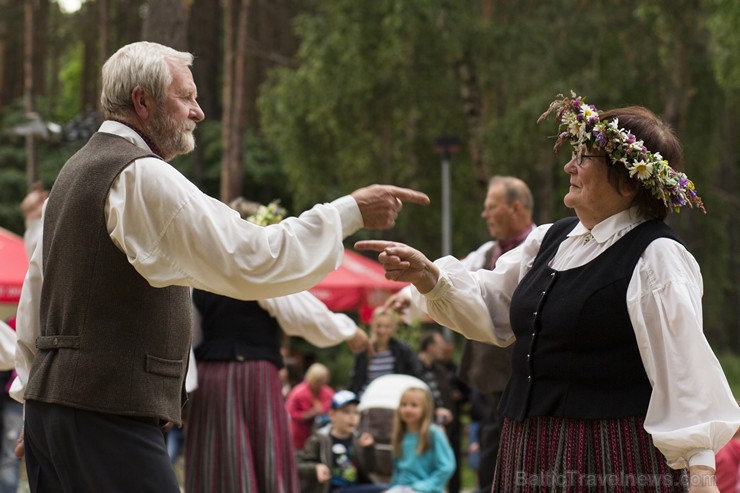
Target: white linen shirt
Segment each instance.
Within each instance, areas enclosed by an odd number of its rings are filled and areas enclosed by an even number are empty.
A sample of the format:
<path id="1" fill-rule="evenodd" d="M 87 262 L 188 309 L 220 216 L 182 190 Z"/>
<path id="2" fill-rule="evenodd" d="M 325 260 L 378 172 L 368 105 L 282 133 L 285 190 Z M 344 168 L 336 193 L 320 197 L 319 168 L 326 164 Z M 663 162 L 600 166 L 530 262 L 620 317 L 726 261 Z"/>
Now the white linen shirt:
<path id="1" fill-rule="evenodd" d="M 240 299 L 276 297 L 310 288 L 341 264 L 344 250 L 342 240 L 363 226 L 359 207 L 351 196 L 342 197 L 329 204 L 317 205 L 297 218 L 288 218 L 276 225 L 260 227 L 241 219 L 238 213 L 223 203 L 203 193 L 172 166 L 157 158 L 146 157 L 135 161 L 123 170 L 111 185 L 105 208 L 107 227 L 111 239 L 127 257 L 132 266 L 155 288 L 173 285 L 190 286 Z M 36 350 L 35 341 L 41 332 L 39 307 L 43 275 L 41 267 L 43 244 L 41 238 L 31 258 L 21 294 L 17 318 L 18 345 L 16 352 L 16 368 L 18 376 L 11 389 L 11 395 L 22 403 L 24 388 Z M 145 150 L 151 150 L 141 137 L 129 127 L 113 121 L 105 121 L 98 131 L 121 136 Z"/>
<path id="2" fill-rule="evenodd" d="M 703 285 L 699 267 L 693 256 L 679 243 L 666 238 L 658 238 L 646 248 L 635 267 L 626 295 L 627 308 L 646 373 L 653 388 L 644 426 L 673 469 L 701 464 L 714 468 L 714 455 L 734 434 L 740 424 L 740 410 L 733 396 L 721 367 L 703 333 L 702 308 L 701 301 Z M 469 338 L 505 346 L 512 344 L 515 338 L 509 319 L 509 308 L 513 291 L 531 267 L 550 224 L 536 228 L 523 244 L 500 257 L 494 270 L 468 271 L 461 262 L 452 257 L 445 257 L 434 262 L 442 271 L 437 285 L 424 296 L 413 290 L 413 300 L 436 321 L 457 331 Z M 607 218 L 591 230 L 592 239 L 586 241 L 589 230 L 580 222 L 562 243 L 550 264 L 551 268 L 561 271 L 581 266 L 594 259 L 644 220 L 631 208 Z"/>

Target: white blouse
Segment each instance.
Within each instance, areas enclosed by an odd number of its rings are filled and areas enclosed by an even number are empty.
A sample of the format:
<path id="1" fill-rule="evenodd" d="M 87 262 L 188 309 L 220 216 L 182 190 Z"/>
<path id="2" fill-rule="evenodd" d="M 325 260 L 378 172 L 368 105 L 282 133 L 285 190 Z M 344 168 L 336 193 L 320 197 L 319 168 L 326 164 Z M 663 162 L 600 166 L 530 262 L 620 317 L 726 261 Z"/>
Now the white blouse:
<path id="1" fill-rule="evenodd" d="M 223 203 L 203 193 L 168 163 L 155 158 L 142 158 L 127 166 L 111 185 L 105 210 L 108 231 L 112 240 L 127 257 L 132 266 L 155 288 L 173 285 L 190 286 L 240 299 L 272 298 L 309 289 L 341 264 L 344 250 L 342 240 L 362 227 L 362 216 L 352 196 L 341 197 L 330 204 L 320 204 L 296 218 L 288 218 L 276 225 L 261 227 L 242 220 L 238 213 Z M 40 333 L 40 297 L 43 280 L 41 264 L 43 242 L 40 238 L 30 261 L 18 308 L 16 364 L 17 376 L 10 394 L 20 402 L 23 398 L 23 391 L 36 350 L 35 342 Z M 105 121 L 98 131 L 121 136 L 145 150 L 150 149 L 140 136 L 128 127 L 117 122 Z"/>
<path id="2" fill-rule="evenodd" d="M 645 370 L 653 388 L 644 426 L 673 469 L 701 464 L 714 468 L 714 454 L 728 442 L 740 425 L 740 409 L 733 396 L 721 367 L 703 333 L 702 306 L 703 282 L 696 259 L 680 244 L 664 237 L 652 242 L 641 255 L 628 286 L 626 302 Z M 514 289 L 531 267 L 545 234 L 551 225 L 543 225 L 534 230 L 523 244 L 499 258 L 494 270 L 467 271 L 461 262 L 452 257 L 445 257 L 435 262 L 442 272 L 436 287 L 424 296 L 413 290 L 414 302 L 439 323 L 448 326 L 469 338 L 505 346 L 512 344 L 515 338 L 509 319 L 509 306 Z M 561 244 L 549 267 L 557 270 L 572 269 L 590 262 L 644 220 L 632 209 L 614 215 L 595 226 L 590 233 L 580 222 Z"/>

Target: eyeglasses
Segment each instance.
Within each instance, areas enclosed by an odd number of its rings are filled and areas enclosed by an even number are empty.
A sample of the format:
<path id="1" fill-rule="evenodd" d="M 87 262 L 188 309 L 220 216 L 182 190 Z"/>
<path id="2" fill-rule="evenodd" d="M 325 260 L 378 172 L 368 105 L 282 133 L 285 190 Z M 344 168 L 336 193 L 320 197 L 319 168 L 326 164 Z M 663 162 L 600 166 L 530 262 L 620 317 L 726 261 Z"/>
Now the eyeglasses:
<path id="1" fill-rule="evenodd" d="M 583 167 L 584 163 L 584 158 L 606 158 L 606 156 L 604 155 L 593 155 L 581 154 L 579 155 L 575 153 L 573 153 L 571 159 L 575 159 L 576 164 L 580 167 Z"/>

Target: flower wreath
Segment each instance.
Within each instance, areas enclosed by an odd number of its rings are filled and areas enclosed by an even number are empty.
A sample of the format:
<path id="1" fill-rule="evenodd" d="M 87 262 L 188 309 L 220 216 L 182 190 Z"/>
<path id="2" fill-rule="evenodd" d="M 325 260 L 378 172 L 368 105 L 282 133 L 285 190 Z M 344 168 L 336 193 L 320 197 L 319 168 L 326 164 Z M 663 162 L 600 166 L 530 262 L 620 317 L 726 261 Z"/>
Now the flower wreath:
<path id="1" fill-rule="evenodd" d="M 264 205 L 260 205 L 257 211 L 252 215 L 248 216 L 246 220 L 257 225 L 265 226 L 279 223 L 284 217 L 286 213 L 286 209 L 279 206 L 280 200 L 278 199 L 271 202 L 266 206 Z"/>
<path id="2" fill-rule="evenodd" d="M 631 178 L 635 178 L 656 198 L 660 200 L 669 208 L 679 213 L 682 206 L 698 207 L 706 214 L 701 198 L 697 195 L 694 184 L 684 173 L 675 171 L 658 152 L 652 153 L 630 131 L 620 128 L 617 118 L 607 121 L 601 121 L 599 117 L 601 112 L 594 105 L 586 104 L 583 98 L 571 92 L 572 99 L 559 94 L 556 100 L 551 103 L 547 111 L 540 116 L 539 122 L 555 111 L 558 120 L 560 133 L 554 146 L 555 152 L 565 142 L 570 143 L 578 157 L 583 151 L 584 147 L 601 149 L 605 151 L 613 164 L 622 163 L 628 171 Z"/>

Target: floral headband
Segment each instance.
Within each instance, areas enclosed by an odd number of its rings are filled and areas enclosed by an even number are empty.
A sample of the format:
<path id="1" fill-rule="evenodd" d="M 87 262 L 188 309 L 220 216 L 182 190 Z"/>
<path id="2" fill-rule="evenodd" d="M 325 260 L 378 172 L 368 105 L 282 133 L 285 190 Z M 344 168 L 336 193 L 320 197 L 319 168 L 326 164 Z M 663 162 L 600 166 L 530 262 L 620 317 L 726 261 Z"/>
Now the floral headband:
<path id="1" fill-rule="evenodd" d="M 264 205 L 260 205 L 257 211 L 245 219 L 250 222 L 261 226 L 265 226 L 278 223 L 283 219 L 286 213 L 286 209 L 279 206 L 280 200 L 278 199 L 271 202 L 266 206 Z"/>
<path id="2" fill-rule="evenodd" d="M 605 122 L 599 119 L 600 111 L 594 105 L 586 104 L 581 97 L 572 92 L 571 99 L 558 95 L 558 99 L 552 102 L 547 111 L 540 116 L 539 122 L 555 111 L 558 120 L 560 133 L 554 147 L 556 151 L 565 142 L 570 143 L 578 157 L 583 152 L 584 146 L 601 149 L 605 151 L 613 164 L 622 163 L 629 172 L 629 176 L 636 179 L 658 199 L 675 212 L 680 212 L 681 206 L 698 207 L 706 214 L 701 198 L 697 195 L 693 182 L 683 173 L 675 171 L 658 152 L 652 153 L 629 130 L 621 129 L 617 118 Z"/>

